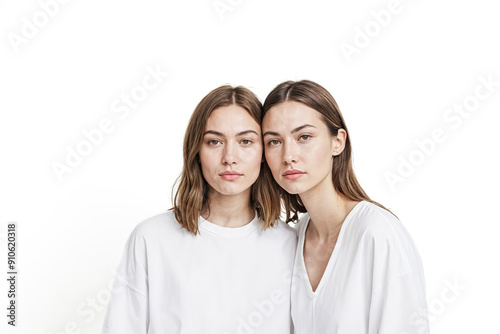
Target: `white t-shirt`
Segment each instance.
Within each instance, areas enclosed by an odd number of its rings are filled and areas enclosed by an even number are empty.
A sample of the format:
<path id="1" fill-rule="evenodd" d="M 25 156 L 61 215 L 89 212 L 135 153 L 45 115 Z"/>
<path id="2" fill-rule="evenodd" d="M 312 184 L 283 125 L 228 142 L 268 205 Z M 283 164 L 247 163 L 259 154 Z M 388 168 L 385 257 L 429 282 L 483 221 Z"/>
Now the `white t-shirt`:
<path id="1" fill-rule="evenodd" d="M 262 221 L 256 217 L 249 223 L 241 227 L 233 228 L 221 227 L 199 217 L 199 235 L 195 236 L 181 227 L 171 210 L 150 218 L 138 224 L 129 237 L 118 269 L 103 328 L 102 334 L 181 334 L 218 334 L 257 333 L 290 334 L 292 330 L 290 311 L 290 295 L 292 271 L 297 239 L 295 230 L 279 220 L 276 227 L 261 231 Z"/>
<path id="2" fill-rule="evenodd" d="M 296 334 L 362 334 L 394 334 L 429 333 L 423 268 L 416 246 L 407 231 L 397 218 L 387 211 L 367 201 L 362 201 L 355 206 L 343 222 L 336 244 L 317 289 L 313 292 L 306 272 L 303 255 L 305 231 L 309 222 L 309 216 L 306 212 L 300 219 L 297 226 L 298 240 L 292 283 L 292 317 Z"/>

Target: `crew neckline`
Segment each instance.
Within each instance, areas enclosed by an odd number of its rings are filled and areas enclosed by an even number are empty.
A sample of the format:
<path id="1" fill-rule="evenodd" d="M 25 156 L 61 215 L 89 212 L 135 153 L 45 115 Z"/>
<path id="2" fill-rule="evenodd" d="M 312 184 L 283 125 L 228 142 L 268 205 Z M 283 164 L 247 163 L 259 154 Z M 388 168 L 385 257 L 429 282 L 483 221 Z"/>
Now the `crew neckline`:
<path id="1" fill-rule="evenodd" d="M 255 230 L 259 224 L 259 218 L 256 212 L 254 218 L 248 223 L 240 227 L 224 227 L 211 222 L 207 220 L 200 216 L 199 215 L 198 225 L 200 229 L 203 229 L 211 233 L 219 236 L 228 238 L 237 237 L 243 236 L 248 234 Z"/>

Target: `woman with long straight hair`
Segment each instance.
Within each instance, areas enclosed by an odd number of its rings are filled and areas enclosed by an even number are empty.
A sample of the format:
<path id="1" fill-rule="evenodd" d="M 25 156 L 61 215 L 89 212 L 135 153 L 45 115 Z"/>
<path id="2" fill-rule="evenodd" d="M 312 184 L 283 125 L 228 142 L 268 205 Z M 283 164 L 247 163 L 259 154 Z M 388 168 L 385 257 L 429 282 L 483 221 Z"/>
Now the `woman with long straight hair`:
<path id="1" fill-rule="evenodd" d="M 215 334 L 254 333 L 291 334 L 290 302 L 291 276 L 296 245 L 296 232 L 278 219 L 281 211 L 279 193 L 267 190 L 272 177 L 268 169 L 261 171 L 264 160 L 260 125 L 262 105 L 254 94 L 244 87 L 222 86 L 210 92 L 197 106 L 189 122 L 185 136 L 183 152 L 183 168 L 175 195 L 173 208 L 139 223 L 129 237 L 118 271 L 103 329 L 103 334 L 120 334 L 211 333 Z"/>
<path id="2" fill-rule="evenodd" d="M 280 191 L 286 213 L 287 221 L 298 221 L 297 229 L 298 239 L 292 283 L 292 317 L 296 334 L 330 333 L 350 334 L 365 333 L 385 333 L 392 334 L 415 333 L 428 333 L 428 321 L 426 307 L 424 274 L 418 251 L 411 237 L 395 215 L 381 205 L 370 199 L 358 182 L 354 173 L 351 160 L 351 144 L 346 125 L 335 100 L 325 88 L 311 81 L 305 80 L 297 82 L 287 81 L 277 86 L 266 98 L 263 108 L 264 116 L 262 126 L 266 159 L 276 182 L 271 187 L 272 191 Z"/>

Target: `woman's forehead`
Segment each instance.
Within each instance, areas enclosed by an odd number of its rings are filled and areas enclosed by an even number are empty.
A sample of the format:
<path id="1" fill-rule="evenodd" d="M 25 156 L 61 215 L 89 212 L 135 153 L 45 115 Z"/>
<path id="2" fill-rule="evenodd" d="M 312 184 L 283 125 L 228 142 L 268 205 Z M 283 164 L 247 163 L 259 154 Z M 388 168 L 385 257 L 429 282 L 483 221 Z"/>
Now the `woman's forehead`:
<path id="1" fill-rule="evenodd" d="M 304 104 L 293 101 L 287 101 L 274 106 L 267 111 L 263 121 L 263 128 L 271 127 L 290 128 L 295 128 L 306 124 L 313 123 L 317 124 L 323 121 L 320 113 Z"/>
<path id="2" fill-rule="evenodd" d="M 222 132 L 227 131 L 228 133 L 233 132 L 237 133 L 248 130 L 254 130 L 260 132 L 260 126 L 248 111 L 237 105 L 229 105 L 231 106 L 226 106 L 215 109 L 211 114 L 208 119 L 205 127 L 205 131 L 212 130 Z"/>

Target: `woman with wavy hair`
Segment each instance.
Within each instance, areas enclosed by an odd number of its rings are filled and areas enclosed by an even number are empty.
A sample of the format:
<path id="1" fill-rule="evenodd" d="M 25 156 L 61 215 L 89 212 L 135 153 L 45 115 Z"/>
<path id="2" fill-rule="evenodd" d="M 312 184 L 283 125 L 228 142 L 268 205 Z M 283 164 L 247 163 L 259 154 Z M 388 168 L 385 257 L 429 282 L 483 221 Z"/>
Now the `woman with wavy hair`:
<path id="1" fill-rule="evenodd" d="M 381 205 L 370 199 L 357 181 L 351 163 L 351 144 L 346 125 L 335 100 L 325 88 L 311 81 L 304 80 L 299 82 L 287 81 L 277 86 L 266 98 L 263 108 L 264 116 L 262 126 L 266 159 L 276 182 L 270 188 L 281 193 L 288 221 L 298 221 L 297 227 L 298 239 L 292 283 L 292 318 L 296 334 L 333 333 L 347 334 L 368 333 L 428 333 L 428 322 L 426 310 L 424 273 L 418 251 L 411 237 L 395 215 Z"/>
<path id="2" fill-rule="evenodd" d="M 296 244 L 296 235 L 292 228 L 278 219 L 281 211 L 279 193 L 269 192 L 267 184 L 273 180 L 268 168 L 261 171 L 264 162 L 260 124 L 262 106 L 255 94 L 243 87 L 222 86 L 210 92 L 197 106 L 189 122 L 185 136 L 183 152 L 183 168 L 175 195 L 173 208 L 166 212 L 152 217 L 138 224 L 129 237 L 118 272 L 105 321 L 103 333 L 115 334 L 214 333 L 291 333 L 290 301 L 291 275 Z"/>

